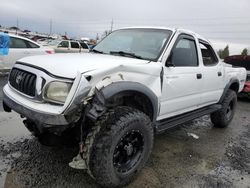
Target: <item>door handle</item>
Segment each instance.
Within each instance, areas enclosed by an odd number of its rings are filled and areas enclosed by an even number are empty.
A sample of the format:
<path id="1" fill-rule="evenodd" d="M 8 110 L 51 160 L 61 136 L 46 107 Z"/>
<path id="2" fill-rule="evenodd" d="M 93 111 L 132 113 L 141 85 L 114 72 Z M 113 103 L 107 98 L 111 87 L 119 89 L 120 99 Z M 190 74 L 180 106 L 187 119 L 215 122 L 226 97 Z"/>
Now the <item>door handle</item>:
<path id="1" fill-rule="evenodd" d="M 222 73 L 220 72 L 216 73 L 219 75 L 217 76 L 222 76 Z"/>
<path id="2" fill-rule="evenodd" d="M 202 77 L 202 75 L 203 74 L 199 73 L 196 75 L 197 79 L 201 79 Z"/>

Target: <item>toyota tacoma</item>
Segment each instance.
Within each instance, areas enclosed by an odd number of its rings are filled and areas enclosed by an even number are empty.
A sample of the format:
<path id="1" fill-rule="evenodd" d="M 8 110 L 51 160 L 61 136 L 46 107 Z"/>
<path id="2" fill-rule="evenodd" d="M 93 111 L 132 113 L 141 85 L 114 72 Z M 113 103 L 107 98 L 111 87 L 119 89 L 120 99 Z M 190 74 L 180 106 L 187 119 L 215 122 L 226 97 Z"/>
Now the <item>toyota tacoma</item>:
<path id="1" fill-rule="evenodd" d="M 8 83 L 3 87 L 4 94 L 3 105 L 6 112 L 13 110 L 20 114 L 26 127 L 44 144 L 52 144 L 57 141 L 53 136 L 67 142 L 75 140 L 79 143 L 79 152 L 69 165 L 77 169 L 85 169 L 100 185 L 108 187 L 121 186 L 130 182 L 146 163 L 152 150 L 155 135 L 175 126 L 204 115 L 211 114 L 211 120 L 215 127 L 223 128 L 229 125 L 234 116 L 237 100 L 237 93 L 243 89 L 246 78 L 246 70 L 242 68 L 235 68 L 220 61 L 210 42 L 198 34 L 184 29 L 154 28 L 140 27 L 136 28 L 125 28 L 114 31 L 93 48 L 92 53 L 76 54 L 57 54 L 46 56 L 37 56 L 24 58 L 17 61 L 10 73 Z"/>

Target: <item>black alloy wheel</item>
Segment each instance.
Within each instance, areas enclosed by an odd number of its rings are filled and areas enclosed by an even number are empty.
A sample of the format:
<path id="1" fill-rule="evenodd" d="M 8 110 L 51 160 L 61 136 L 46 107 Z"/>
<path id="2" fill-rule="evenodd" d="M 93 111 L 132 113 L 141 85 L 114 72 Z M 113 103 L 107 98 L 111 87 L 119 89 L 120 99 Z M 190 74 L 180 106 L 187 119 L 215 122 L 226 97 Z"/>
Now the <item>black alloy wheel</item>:
<path id="1" fill-rule="evenodd" d="M 116 170 L 120 173 L 125 173 L 132 169 L 141 159 L 144 147 L 144 141 L 143 136 L 140 132 L 139 130 L 133 130 L 129 132 L 128 132 L 122 137 L 117 145 L 116 145 L 113 157 L 113 164 Z"/>

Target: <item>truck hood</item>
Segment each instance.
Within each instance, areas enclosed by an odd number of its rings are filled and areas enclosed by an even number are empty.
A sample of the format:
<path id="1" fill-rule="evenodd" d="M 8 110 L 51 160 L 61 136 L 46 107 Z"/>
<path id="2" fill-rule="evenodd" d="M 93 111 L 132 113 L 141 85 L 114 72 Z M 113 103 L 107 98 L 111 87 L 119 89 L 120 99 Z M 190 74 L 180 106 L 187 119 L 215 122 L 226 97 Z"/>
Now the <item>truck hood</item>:
<path id="1" fill-rule="evenodd" d="M 60 54 L 46 55 L 32 56 L 20 59 L 18 62 L 33 66 L 39 67 L 47 71 L 56 76 L 71 78 L 72 79 L 76 77 L 77 73 L 81 73 L 88 72 L 93 70 L 117 66 L 122 65 L 133 65 L 144 64 L 150 62 L 147 60 L 142 60 L 133 58 L 117 56 L 103 54 L 85 53 L 81 53 L 77 54 Z"/>

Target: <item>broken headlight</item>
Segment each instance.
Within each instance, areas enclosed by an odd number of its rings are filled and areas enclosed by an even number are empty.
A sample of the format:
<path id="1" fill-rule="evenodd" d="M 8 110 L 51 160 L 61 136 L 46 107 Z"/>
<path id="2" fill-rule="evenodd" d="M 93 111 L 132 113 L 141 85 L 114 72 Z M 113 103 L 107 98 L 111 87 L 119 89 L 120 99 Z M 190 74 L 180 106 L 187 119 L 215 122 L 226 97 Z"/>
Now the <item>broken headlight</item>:
<path id="1" fill-rule="evenodd" d="M 44 95 L 45 100 L 51 101 L 52 102 L 59 103 L 61 104 L 65 102 L 68 95 L 70 91 L 72 84 L 73 83 L 61 82 L 54 81 L 54 82 L 49 83 L 47 87 L 46 88 Z"/>

